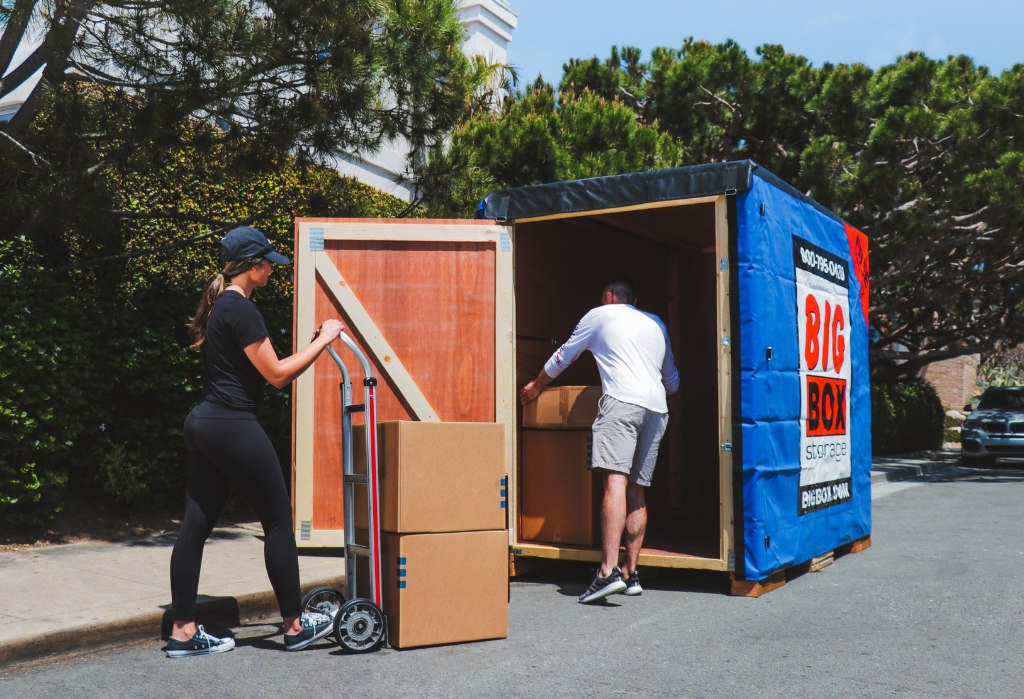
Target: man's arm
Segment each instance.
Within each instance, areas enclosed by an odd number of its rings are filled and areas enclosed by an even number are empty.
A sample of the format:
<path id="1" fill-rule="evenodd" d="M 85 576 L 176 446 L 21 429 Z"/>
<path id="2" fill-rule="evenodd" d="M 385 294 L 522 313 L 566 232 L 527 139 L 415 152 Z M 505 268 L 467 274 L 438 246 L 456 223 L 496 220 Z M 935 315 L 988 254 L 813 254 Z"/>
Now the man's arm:
<path id="1" fill-rule="evenodd" d="M 521 403 L 525 404 L 537 398 L 541 391 L 585 350 L 589 348 L 590 339 L 593 329 L 592 310 L 579 323 L 570 337 L 548 360 L 536 378 L 521 389 L 520 396 Z"/>

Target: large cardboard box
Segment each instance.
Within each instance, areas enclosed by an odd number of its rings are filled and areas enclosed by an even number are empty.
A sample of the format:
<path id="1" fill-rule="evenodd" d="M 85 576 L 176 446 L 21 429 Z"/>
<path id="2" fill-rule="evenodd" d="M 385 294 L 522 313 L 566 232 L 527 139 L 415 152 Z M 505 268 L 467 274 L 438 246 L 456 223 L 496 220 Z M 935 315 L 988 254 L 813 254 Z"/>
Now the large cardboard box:
<path id="1" fill-rule="evenodd" d="M 601 386 L 559 386 L 546 388 L 537 398 L 524 406 L 522 426 L 526 428 L 569 429 L 590 429 L 597 415 L 598 409 L 598 402 L 601 396 Z"/>
<path id="2" fill-rule="evenodd" d="M 522 434 L 522 447 L 520 475 L 520 539 L 527 541 L 590 546 L 599 543 L 599 528 L 600 502 L 593 475 L 589 468 L 593 434 L 588 430 L 535 430 L 523 429 Z"/>
<path id="3" fill-rule="evenodd" d="M 505 530 L 399 535 L 390 533 L 382 535 L 382 592 L 384 612 L 388 619 L 389 641 L 393 647 L 403 648 L 490 639 L 506 638 L 508 630 L 508 536 Z"/>
<path id="4" fill-rule="evenodd" d="M 381 531 L 398 533 L 432 533 L 505 529 L 506 523 L 504 425 L 495 423 L 450 423 L 403 421 L 389 421 L 378 424 L 378 461 Z M 365 425 L 353 427 L 353 458 L 356 472 L 365 472 Z M 357 528 L 366 528 L 366 505 L 358 501 L 355 510 Z M 356 488 L 356 498 L 365 498 L 365 488 Z"/>

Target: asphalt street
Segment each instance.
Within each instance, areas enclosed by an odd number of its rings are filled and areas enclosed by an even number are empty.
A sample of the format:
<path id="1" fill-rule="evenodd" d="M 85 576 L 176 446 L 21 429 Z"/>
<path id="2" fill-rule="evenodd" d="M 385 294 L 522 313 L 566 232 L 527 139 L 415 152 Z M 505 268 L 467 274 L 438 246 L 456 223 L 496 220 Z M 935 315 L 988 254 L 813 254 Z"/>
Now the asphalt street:
<path id="1" fill-rule="evenodd" d="M 601 606 L 581 606 L 574 600 L 589 576 L 585 567 L 565 564 L 512 583 L 508 640 L 350 656 L 328 642 L 291 655 L 282 651 L 275 626 L 235 627 L 238 648 L 222 655 L 171 660 L 154 643 L 0 672 L 0 697 L 209 697 L 297 696 L 312 697 L 449 696 L 898 697 L 1021 697 L 1024 693 L 1021 651 L 1024 646 L 1024 546 L 1020 524 L 1024 511 L 1024 464 L 1018 462 L 990 468 L 959 469 L 952 475 L 877 486 L 874 490 L 872 548 L 841 558 L 819 572 L 805 574 L 759 599 L 729 597 L 723 576 L 704 572 L 642 571 L 646 593 L 637 599 L 617 595 Z M 451 594 L 458 594 L 459 579 L 472 570 L 453 570 Z"/>

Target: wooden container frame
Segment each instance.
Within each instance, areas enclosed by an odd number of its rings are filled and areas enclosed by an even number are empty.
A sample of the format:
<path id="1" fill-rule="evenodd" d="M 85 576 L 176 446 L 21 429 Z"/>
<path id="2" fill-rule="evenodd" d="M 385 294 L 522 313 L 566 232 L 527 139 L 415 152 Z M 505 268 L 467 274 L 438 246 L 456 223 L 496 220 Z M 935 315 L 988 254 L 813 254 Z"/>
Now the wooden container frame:
<path id="1" fill-rule="evenodd" d="M 646 549 L 640 553 L 638 564 L 644 566 L 729 572 L 734 570 L 735 555 L 734 544 L 733 462 L 731 449 L 724 446 L 732 444 L 732 397 L 730 337 L 731 332 L 729 233 L 727 195 L 711 196 L 669 200 L 604 209 L 560 213 L 548 216 L 517 219 L 516 224 L 525 224 L 549 220 L 583 217 L 700 204 L 713 204 L 715 216 L 715 256 L 719 263 L 716 268 L 716 306 L 719 343 L 718 362 L 718 399 L 720 408 L 718 422 L 719 462 L 719 558 L 712 558 Z M 510 551 L 510 570 L 516 571 L 515 558 L 530 557 L 600 563 L 602 554 L 599 548 L 550 545 L 518 541 L 514 508 L 509 517 Z M 510 502 L 518 503 L 514 489 L 515 478 L 509 478 Z M 668 242 L 660 237 L 651 237 L 658 242 Z"/>

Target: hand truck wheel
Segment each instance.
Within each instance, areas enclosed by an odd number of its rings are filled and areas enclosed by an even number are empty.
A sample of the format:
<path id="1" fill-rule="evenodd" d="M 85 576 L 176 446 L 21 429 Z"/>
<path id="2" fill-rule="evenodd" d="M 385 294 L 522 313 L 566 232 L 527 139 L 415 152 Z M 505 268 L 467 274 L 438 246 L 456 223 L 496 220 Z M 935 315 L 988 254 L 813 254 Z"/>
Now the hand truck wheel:
<path id="1" fill-rule="evenodd" d="M 344 596 L 336 589 L 329 587 L 318 587 L 307 593 L 303 599 L 301 608 L 303 614 L 314 612 L 325 614 L 330 616 L 334 616 L 337 610 L 345 604 Z"/>
<path id="2" fill-rule="evenodd" d="M 386 624 L 382 609 L 368 599 L 356 598 L 342 605 L 334 619 L 334 636 L 340 647 L 351 653 L 363 653 L 375 651 L 384 645 L 386 634 Z"/>

